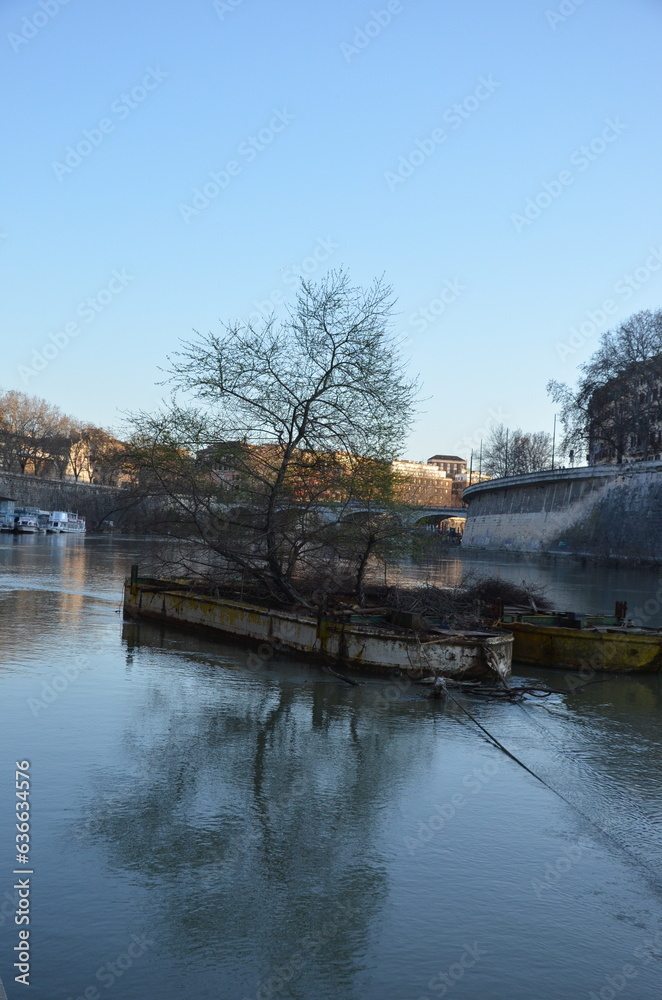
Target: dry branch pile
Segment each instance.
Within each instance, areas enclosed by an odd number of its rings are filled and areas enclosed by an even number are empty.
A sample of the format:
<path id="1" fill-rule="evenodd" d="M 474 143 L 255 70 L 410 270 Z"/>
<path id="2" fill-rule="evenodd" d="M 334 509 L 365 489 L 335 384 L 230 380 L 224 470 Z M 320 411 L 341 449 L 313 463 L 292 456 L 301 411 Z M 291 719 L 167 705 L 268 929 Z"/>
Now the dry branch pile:
<path id="1" fill-rule="evenodd" d="M 463 586 L 455 588 L 444 588 L 429 586 L 413 588 L 393 587 L 372 587 L 367 593 L 367 604 L 375 604 L 395 610 L 405 611 L 438 618 L 451 627 L 466 627 L 478 626 L 493 617 L 493 610 L 498 601 L 505 605 L 525 607 L 544 611 L 550 606 L 542 588 L 524 581 L 521 587 L 500 577 L 485 577 L 467 581 Z"/>

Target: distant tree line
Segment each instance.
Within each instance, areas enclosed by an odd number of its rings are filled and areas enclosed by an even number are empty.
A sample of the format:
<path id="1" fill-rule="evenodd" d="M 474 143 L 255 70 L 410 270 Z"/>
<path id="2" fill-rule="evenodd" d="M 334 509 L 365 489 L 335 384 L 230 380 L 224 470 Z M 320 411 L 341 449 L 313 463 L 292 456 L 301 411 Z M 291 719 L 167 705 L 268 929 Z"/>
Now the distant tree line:
<path id="1" fill-rule="evenodd" d="M 123 444 L 100 427 L 78 421 L 43 399 L 12 390 L 0 392 L 0 471 L 113 485 L 120 479 Z"/>
<path id="2" fill-rule="evenodd" d="M 543 471 L 550 468 L 552 463 L 552 436 L 545 431 L 525 432 L 519 428 L 512 430 L 501 424 L 492 430 L 483 450 L 482 471 L 495 478 Z"/>

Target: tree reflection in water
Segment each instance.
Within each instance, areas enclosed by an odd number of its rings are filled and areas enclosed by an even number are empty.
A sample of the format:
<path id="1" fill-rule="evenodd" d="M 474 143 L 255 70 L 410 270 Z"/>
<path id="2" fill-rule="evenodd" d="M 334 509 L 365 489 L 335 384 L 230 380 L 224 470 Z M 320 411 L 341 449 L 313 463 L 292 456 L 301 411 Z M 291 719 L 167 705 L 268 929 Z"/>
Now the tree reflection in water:
<path id="1" fill-rule="evenodd" d="M 263 995 L 287 985 L 287 996 L 311 996 L 312 983 L 330 977 L 341 995 L 348 995 L 387 893 L 386 864 L 380 855 L 380 804 L 385 798 L 384 787 L 418 763 L 416 725 L 390 732 L 388 712 L 375 726 L 364 688 L 346 688 L 307 667 L 279 664 L 278 670 L 247 670 L 245 648 L 221 646 L 210 640 L 180 636 L 156 624 L 125 624 L 123 635 L 129 665 L 158 657 L 158 671 L 151 670 L 130 725 L 125 730 L 118 762 L 100 774 L 83 829 L 108 852 L 112 865 L 136 873 L 153 895 L 160 944 L 173 958 L 185 960 L 197 952 L 205 963 L 253 969 L 246 988 L 255 991 L 263 984 Z"/>

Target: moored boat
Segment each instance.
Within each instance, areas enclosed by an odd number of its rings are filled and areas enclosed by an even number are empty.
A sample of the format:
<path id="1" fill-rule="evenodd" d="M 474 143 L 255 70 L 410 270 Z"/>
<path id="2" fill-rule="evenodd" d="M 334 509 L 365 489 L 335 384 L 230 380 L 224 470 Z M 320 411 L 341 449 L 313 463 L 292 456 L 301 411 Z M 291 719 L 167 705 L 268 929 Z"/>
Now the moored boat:
<path id="1" fill-rule="evenodd" d="M 585 670 L 621 673 L 638 672 L 660 672 L 662 668 L 662 629 L 636 627 L 626 620 L 626 605 L 618 602 L 615 615 L 595 615 L 558 612 L 541 613 L 511 608 L 504 609 L 496 626 L 514 635 L 513 659 L 526 664 L 570 670 Z"/>
<path id="2" fill-rule="evenodd" d="M 66 533 L 79 534 L 84 534 L 86 530 L 86 520 L 77 513 L 71 512 L 67 512 L 67 518 L 66 523 L 63 529 Z"/>
<path id="3" fill-rule="evenodd" d="M 15 527 L 15 502 L 12 498 L 0 497 L 0 531 L 9 532 L 13 532 Z"/>
<path id="4" fill-rule="evenodd" d="M 39 527 L 38 516 L 33 513 L 29 513 L 21 511 L 16 511 L 15 516 L 14 532 L 21 534 L 35 534 L 39 533 Z"/>
<path id="5" fill-rule="evenodd" d="M 494 629 L 451 631 L 428 619 L 409 627 L 395 623 L 396 616 L 365 614 L 334 615 L 305 613 L 236 600 L 199 594 L 180 582 L 137 577 L 134 572 L 124 587 L 124 612 L 131 617 L 145 617 L 188 627 L 203 628 L 231 638 L 268 644 L 270 648 L 304 655 L 314 660 L 356 670 L 388 674 L 406 673 L 412 676 L 443 676 L 457 678 L 498 676 L 503 682 L 510 676 L 513 638 Z"/>
<path id="6" fill-rule="evenodd" d="M 67 512 L 61 511 L 52 511 L 46 529 L 48 533 L 62 533 L 67 531 L 68 516 Z"/>

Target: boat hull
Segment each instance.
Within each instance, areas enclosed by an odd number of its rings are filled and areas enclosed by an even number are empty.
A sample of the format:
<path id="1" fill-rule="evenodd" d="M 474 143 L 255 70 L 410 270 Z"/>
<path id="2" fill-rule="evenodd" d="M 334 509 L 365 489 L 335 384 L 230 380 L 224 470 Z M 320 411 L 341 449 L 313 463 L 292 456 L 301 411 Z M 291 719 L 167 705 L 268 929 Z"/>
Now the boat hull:
<path id="1" fill-rule="evenodd" d="M 145 617 L 188 627 L 203 628 L 235 639 L 266 644 L 270 647 L 303 655 L 316 661 L 387 675 L 407 673 L 412 676 L 487 677 L 494 679 L 495 673 L 504 680 L 510 676 L 513 640 L 510 635 L 486 635 L 477 640 L 454 633 L 438 638 L 344 623 L 325 619 L 319 620 L 290 612 L 265 608 L 243 602 L 195 595 L 188 592 L 140 582 L 126 581 L 124 593 L 124 612 L 131 617 Z"/>
<path id="2" fill-rule="evenodd" d="M 519 622 L 508 622 L 498 626 L 514 635 L 513 659 L 526 664 L 563 669 L 621 673 L 640 672 L 656 673 L 662 671 L 662 634 L 652 635 L 612 631 L 606 632 L 583 629 L 538 626 Z"/>

